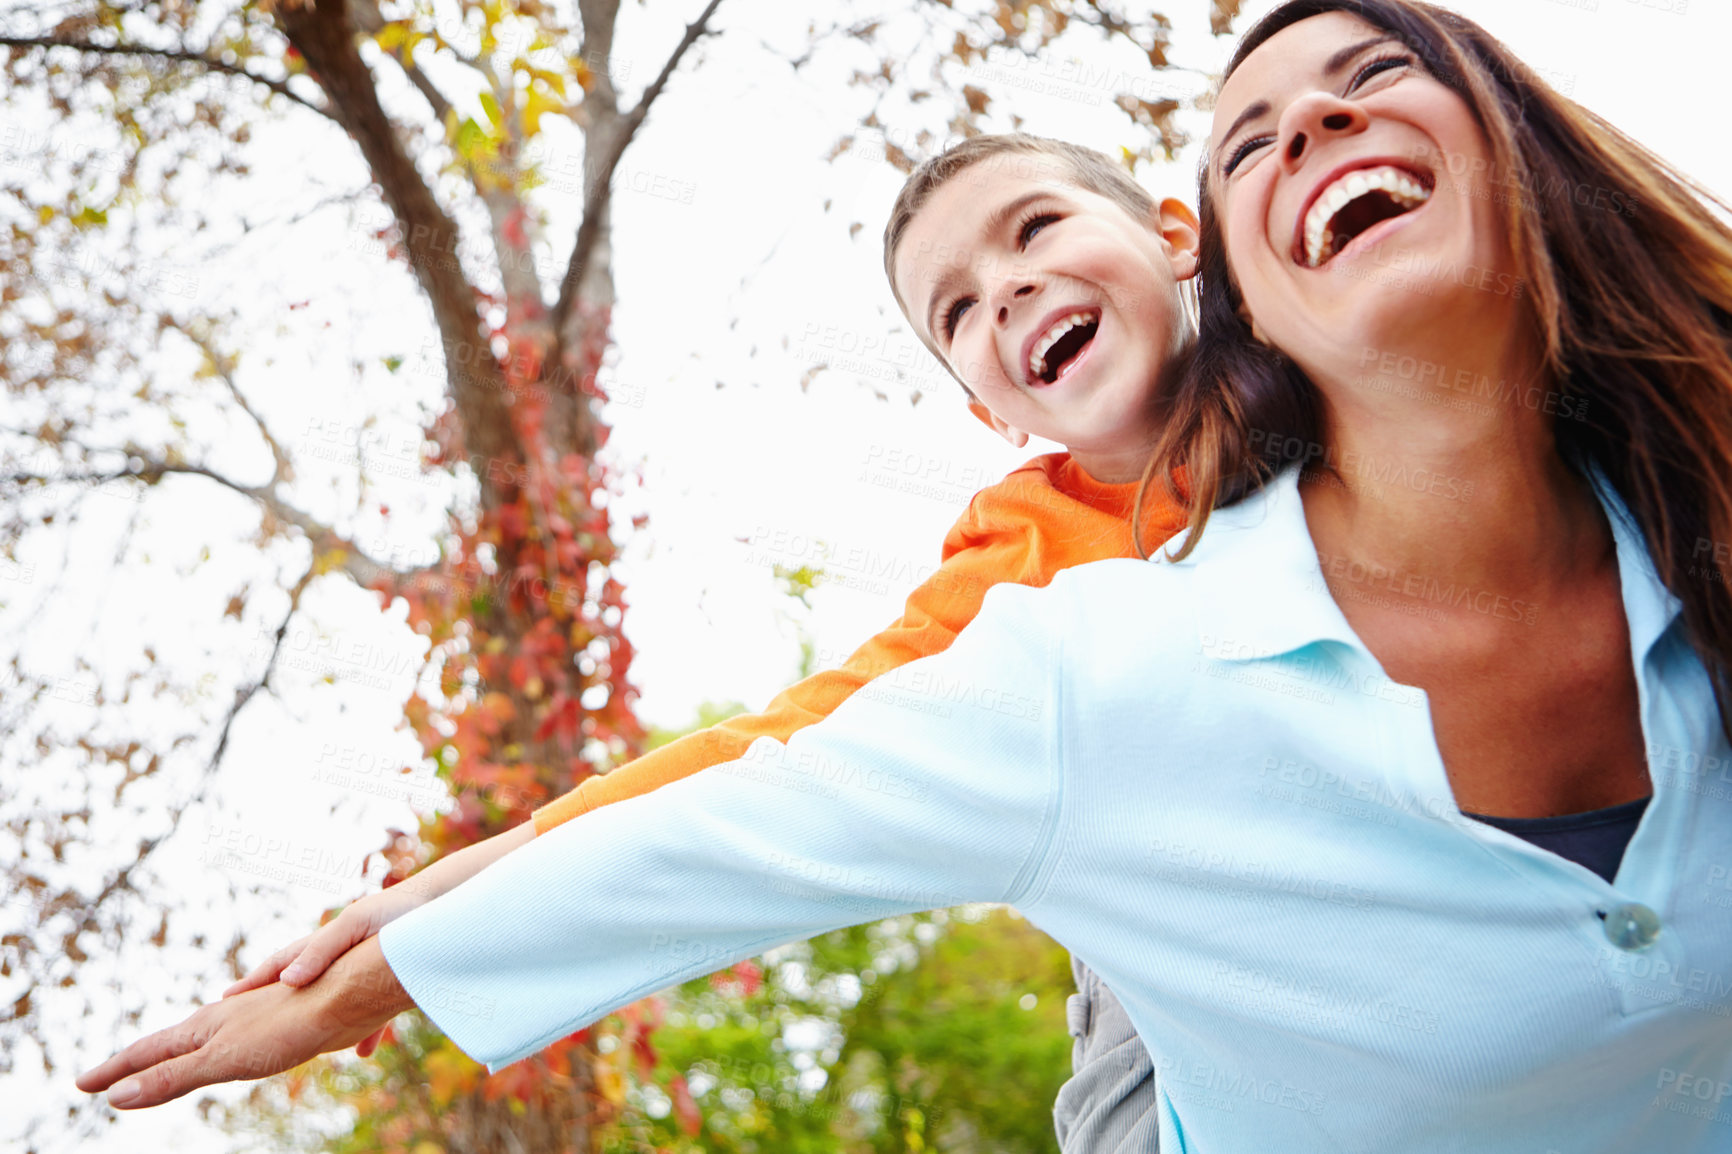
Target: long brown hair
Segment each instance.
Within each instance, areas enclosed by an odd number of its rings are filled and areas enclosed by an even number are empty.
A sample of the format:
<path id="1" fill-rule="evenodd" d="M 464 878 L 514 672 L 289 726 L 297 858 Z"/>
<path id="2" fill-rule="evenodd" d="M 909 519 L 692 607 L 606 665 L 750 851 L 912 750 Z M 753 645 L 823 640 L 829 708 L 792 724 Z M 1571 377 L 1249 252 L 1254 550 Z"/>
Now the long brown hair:
<path id="1" fill-rule="evenodd" d="M 1714 557 L 1732 558 L 1732 230 L 1715 213 L 1726 205 L 1599 117 L 1552 89 L 1487 31 L 1462 16 L 1414 0 L 1295 0 L 1266 15 L 1241 41 L 1222 80 L 1270 37 L 1303 19 L 1339 10 L 1402 39 L 1432 75 L 1464 99 L 1488 137 L 1495 173 L 1521 193 L 1505 198 L 1505 224 L 1551 380 L 1579 419 L 1553 420 L 1556 446 L 1571 467 L 1584 474 L 1596 464 L 1638 521 L 1660 578 L 1681 601 L 1685 626 L 1712 679 L 1724 731 L 1732 736 L 1732 563 L 1719 568 Z M 1283 465 L 1258 451 L 1264 443 L 1323 445 L 1320 394 L 1298 367 L 1254 338 L 1241 307 L 1210 193 L 1206 156 L 1199 177 L 1202 258 L 1198 281 L 1200 331 L 1192 363 L 1169 399 L 1168 416 L 1146 478 L 1186 506 L 1192 530 L 1174 560 L 1194 549 L 1212 509 L 1234 503 L 1262 487 Z"/>

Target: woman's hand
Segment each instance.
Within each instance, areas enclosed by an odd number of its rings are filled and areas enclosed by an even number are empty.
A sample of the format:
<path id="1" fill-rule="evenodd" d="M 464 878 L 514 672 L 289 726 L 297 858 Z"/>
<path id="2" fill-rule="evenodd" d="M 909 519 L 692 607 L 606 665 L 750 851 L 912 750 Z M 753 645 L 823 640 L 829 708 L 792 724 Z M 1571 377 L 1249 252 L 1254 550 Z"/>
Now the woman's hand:
<path id="1" fill-rule="evenodd" d="M 76 1079 L 79 1090 L 98 1093 L 124 1078 L 110 1093 L 109 1103 L 119 1109 L 136 1109 L 158 1105 L 210 1084 L 241 1079 L 258 1079 L 294 1068 L 320 1054 L 345 1048 L 378 1033 L 395 1015 L 414 1005 L 386 962 L 376 936 L 343 954 L 321 979 L 302 989 L 276 982 L 202 1007 L 181 1023 L 140 1040 Z"/>
<path id="2" fill-rule="evenodd" d="M 278 950 L 222 993 L 223 999 L 278 982 L 291 987 L 303 987 L 317 980 L 335 960 L 359 943 L 374 936 L 386 924 L 443 892 L 426 870 L 394 886 L 355 902 L 318 930 Z M 356 1045 L 357 1056 L 367 1058 L 375 1051 L 383 1036 L 382 1028 Z"/>
<path id="3" fill-rule="evenodd" d="M 487 865 L 535 837 L 533 822 L 524 822 L 511 830 L 456 852 L 398 884 L 352 903 L 330 922 L 314 932 L 278 950 L 223 992 L 224 999 L 278 981 L 297 988 L 317 980 L 330 964 L 360 942 L 372 937 L 386 924 L 455 887 Z M 384 1032 L 382 1028 L 356 1045 L 356 1054 L 364 1059 L 374 1052 Z"/>

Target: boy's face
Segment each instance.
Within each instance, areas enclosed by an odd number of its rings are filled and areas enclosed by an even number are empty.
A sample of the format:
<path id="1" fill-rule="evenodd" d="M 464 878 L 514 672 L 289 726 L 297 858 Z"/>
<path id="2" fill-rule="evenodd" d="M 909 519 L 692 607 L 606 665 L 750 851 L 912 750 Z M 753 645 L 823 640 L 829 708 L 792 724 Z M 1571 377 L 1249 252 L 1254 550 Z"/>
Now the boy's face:
<path id="1" fill-rule="evenodd" d="M 1181 201 L 1164 200 L 1146 220 L 1135 219 L 1113 200 L 1078 187 L 1063 160 L 1034 154 L 1002 154 L 970 165 L 936 190 L 911 221 L 895 256 L 894 280 L 913 328 L 971 390 L 975 414 L 1019 447 L 1032 434 L 1064 444 L 1088 471 L 1104 481 L 1125 470 L 1112 462 L 1140 461 L 1155 433 L 1154 392 L 1160 369 L 1186 335 L 1176 282 L 1194 275 L 1197 263 L 1197 219 Z"/>

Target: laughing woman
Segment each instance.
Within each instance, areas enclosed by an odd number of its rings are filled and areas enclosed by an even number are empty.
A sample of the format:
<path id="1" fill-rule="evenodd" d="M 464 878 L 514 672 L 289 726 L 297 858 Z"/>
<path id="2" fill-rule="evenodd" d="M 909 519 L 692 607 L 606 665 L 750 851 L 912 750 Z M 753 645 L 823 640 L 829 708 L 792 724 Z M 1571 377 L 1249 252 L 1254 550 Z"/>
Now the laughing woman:
<path id="1" fill-rule="evenodd" d="M 950 651 L 911 666 L 906 683 L 959 687 L 943 719 L 901 693 L 860 695 L 791 740 L 545 833 L 367 940 L 306 991 L 240 994 L 130 1048 L 80 1081 L 89 1090 L 145 1069 L 140 1106 L 354 1043 L 412 1002 L 495 1071 L 637 997 L 788 940 L 932 905 L 974 900 L 1013 903 L 1111 985 L 1154 1059 L 1154 1128 L 1164 1152 L 1723 1151 L 1732 1071 L 1732 913 L 1720 898 L 1731 851 L 1732 588 L 1708 562 L 1732 540 L 1732 238 L 1699 196 L 1651 155 L 1540 83 L 1477 25 L 1403 0 L 1287 4 L 1247 35 L 1223 84 L 1202 188 L 1205 268 L 1200 353 L 1174 401 L 1155 483 L 1187 468 L 1193 525 L 1160 560 L 1099 562 L 1063 573 L 1046 589 L 999 587 Z M 798 788 L 813 762 L 855 767 L 860 787 L 820 800 Z M 889 774 L 921 782 L 917 793 L 866 788 Z M 1005 308 L 1040 295 L 1006 275 Z"/>

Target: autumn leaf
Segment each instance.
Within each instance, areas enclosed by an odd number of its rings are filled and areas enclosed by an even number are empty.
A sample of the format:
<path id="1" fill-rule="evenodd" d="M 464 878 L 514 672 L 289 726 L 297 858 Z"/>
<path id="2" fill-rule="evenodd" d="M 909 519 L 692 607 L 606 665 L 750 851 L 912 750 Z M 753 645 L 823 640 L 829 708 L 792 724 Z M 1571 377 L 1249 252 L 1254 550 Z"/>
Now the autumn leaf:
<path id="1" fill-rule="evenodd" d="M 674 1113 L 684 1131 L 690 1136 L 696 1136 L 702 1127 L 702 1116 L 683 1075 L 676 1072 L 670 1081 L 669 1094 L 672 1101 Z"/>

